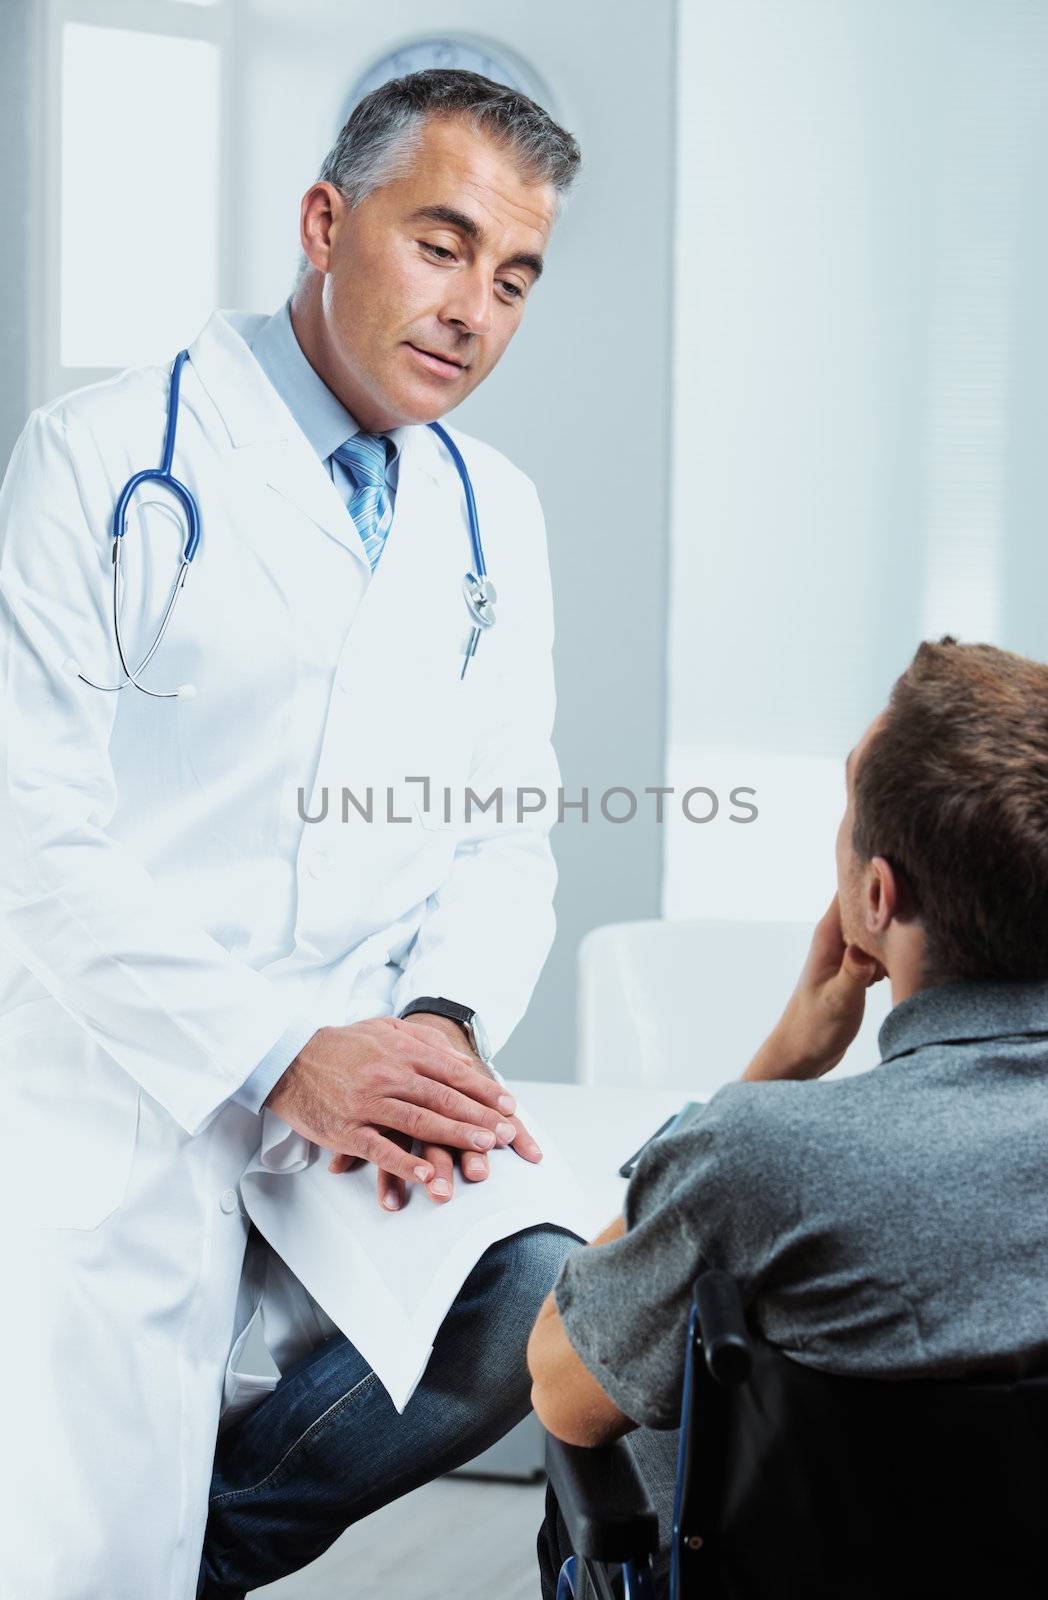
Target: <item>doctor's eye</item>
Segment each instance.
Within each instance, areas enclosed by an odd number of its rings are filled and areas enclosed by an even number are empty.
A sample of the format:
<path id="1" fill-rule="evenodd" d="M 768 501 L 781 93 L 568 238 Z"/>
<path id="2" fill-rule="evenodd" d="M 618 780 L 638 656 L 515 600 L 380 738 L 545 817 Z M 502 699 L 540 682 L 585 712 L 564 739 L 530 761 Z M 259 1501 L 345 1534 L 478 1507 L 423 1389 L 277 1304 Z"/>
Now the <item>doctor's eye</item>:
<path id="1" fill-rule="evenodd" d="M 452 250 L 436 245 L 424 240 L 418 240 L 417 243 L 425 250 L 429 252 L 436 258 L 442 260 L 452 261 L 456 259 L 455 254 Z"/>

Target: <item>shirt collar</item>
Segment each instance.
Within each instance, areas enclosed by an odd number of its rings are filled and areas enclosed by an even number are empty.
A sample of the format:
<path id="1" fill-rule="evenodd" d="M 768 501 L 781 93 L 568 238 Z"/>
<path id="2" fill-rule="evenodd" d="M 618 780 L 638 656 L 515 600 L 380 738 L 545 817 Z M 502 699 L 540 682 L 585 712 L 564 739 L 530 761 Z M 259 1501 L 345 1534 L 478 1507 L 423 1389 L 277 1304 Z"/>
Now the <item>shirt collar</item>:
<path id="1" fill-rule="evenodd" d="M 883 1022 L 878 1035 L 882 1062 L 903 1056 L 930 1044 L 966 1042 L 1018 1036 L 1048 1037 L 1048 982 L 982 982 L 958 981 L 922 990 L 896 1005 Z"/>
<path id="2" fill-rule="evenodd" d="M 324 462 L 346 440 L 361 431 L 357 422 L 310 364 L 299 343 L 292 324 L 289 299 L 264 323 L 250 344 L 253 354 L 316 453 Z M 395 450 L 398 444 L 397 430 L 391 433 Z"/>

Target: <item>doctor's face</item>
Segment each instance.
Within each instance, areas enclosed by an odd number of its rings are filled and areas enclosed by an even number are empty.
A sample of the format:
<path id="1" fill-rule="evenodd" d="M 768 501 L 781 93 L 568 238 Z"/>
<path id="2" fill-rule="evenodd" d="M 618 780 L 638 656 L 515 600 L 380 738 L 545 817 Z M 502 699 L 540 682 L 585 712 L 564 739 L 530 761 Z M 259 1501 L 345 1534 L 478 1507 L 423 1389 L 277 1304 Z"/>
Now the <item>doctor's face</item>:
<path id="1" fill-rule="evenodd" d="M 492 370 L 519 326 L 526 302 L 542 269 L 542 257 L 556 213 L 553 186 L 528 179 L 511 153 L 461 120 L 429 117 L 404 172 L 381 186 L 352 209 L 332 185 L 318 182 L 302 201 L 302 244 L 317 273 L 309 274 L 292 302 L 296 331 L 313 364 L 365 431 L 435 420 L 466 398 Z"/>

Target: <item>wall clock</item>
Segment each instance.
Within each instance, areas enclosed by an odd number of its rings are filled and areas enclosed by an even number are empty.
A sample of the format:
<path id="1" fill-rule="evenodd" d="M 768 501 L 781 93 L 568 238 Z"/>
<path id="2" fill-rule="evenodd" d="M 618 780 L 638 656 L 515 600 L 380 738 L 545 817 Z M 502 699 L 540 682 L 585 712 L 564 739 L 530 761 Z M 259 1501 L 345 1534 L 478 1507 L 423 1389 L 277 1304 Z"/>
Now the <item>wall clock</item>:
<path id="1" fill-rule="evenodd" d="M 440 67 L 472 71 L 522 92 L 535 100 L 554 116 L 548 92 L 536 75 L 512 52 L 499 45 L 468 36 L 440 35 L 411 40 L 386 53 L 367 70 L 355 85 L 344 109 L 343 122 L 362 98 L 390 79 L 429 68 Z"/>

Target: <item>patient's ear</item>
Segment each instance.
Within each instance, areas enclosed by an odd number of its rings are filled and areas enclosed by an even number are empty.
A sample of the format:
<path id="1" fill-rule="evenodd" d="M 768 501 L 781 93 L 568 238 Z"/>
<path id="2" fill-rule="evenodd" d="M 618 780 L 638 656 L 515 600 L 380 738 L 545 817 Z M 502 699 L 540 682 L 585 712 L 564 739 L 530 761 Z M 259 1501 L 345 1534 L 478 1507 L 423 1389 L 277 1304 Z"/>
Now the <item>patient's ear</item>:
<path id="1" fill-rule="evenodd" d="M 879 939 L 884 937 L 892 920 L 899 914 L 899 884 L 892 866 L 884 857 L 875 856 L 866 864 L 863 886 L 864 919 L 867 930 Z"/>

